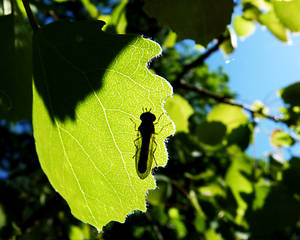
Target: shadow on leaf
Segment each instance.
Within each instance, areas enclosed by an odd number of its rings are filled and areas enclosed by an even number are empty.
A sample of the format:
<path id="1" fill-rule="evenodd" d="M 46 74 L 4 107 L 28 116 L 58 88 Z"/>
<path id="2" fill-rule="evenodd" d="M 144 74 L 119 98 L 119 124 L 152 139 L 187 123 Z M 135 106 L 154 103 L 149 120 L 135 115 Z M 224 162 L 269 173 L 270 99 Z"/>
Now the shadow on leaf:
<path id="1" fill-rule="evenodd" d="M 121 53 L 123 49 L 131 43 L 137 37 L 134 35 L 113 35 L 104 33 L 101 29 L 105 23 L 101 21 L 81 21 L 76 23 L 66 22 L 57 22 L 50 24 L 45 27 L 40 29 L 34 36 L 33 44 L 34 48 L 34 79 L 35 87 L 42 98 L 52 121 L 56 118 L 64 122 L 67 118 L 75 120 L 75 111 L 78 104 L 82 102 L 91 94 L 96 94 L 101 88 L 103 84 L 103 78 L 106 72 L 115 61 L 117 56 Z"/>

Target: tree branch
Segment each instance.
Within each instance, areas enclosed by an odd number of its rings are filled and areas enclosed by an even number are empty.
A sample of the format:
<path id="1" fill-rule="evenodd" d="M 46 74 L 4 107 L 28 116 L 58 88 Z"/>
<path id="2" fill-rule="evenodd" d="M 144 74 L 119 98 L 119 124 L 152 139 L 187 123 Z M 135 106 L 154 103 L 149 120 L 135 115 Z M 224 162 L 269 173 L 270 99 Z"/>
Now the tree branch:
<path id="1" fill-rule="evenodd" d="M 184 89 L 196 92 L 202 95 L 206 96 L 215 100 L 219 102 L 239 107 L 247 111 L 253 116 L 256 116 L 254 115 L 258 114 L 266 118 L 275 122 L 281 122 L 283 121 L 279 118 L 275 116 L 269 115 L 267 115 L 259 111 L 252 110 L 252 109 L 242 104 L 234 102 L 232 99 L 225 97 L 220 96 L 205 89 L 191 85 L 181 80 L 178 85 L 178 87 Z"/>
<path id="2" fill-rule="evenodd" d="M 217 43 L 209 49 L 203 54 L 201 55 L 195 60 L 189 64 L 185 65 L 183 69 L 177 76 L 174 82 L 173 81 L 173 86 L 174 88 L 178 88 L 178 85 L 180 85 L 180 81 L 184 76 L 185 74 L 195 67 L 203 65 L 205 61 L 210 55 L 218 50 L 220 45 L 226 40 L 228 39 L 228 37 L 224 37 L 222 34 L 217 40 Z"/>
<path id="3" fill-rule="evenodd" d="M 23 4 L 27 14 L 27 16 L 29 20 L 29 22 L 33 30 L 33 32 L 37 32 L 39 27 L 38 26 L 38 25 L 34 17 L 29 4 L 29 0 L 22 0 Z"/>

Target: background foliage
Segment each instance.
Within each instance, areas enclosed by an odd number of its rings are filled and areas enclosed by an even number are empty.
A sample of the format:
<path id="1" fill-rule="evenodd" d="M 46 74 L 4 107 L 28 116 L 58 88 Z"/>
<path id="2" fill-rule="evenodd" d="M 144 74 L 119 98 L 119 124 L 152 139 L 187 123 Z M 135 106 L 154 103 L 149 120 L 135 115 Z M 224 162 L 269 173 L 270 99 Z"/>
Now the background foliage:
<path id="1" fill-rule="evenodd" d="M 39 164 L 34 141 L 50 153 L 55 150 L 48 141 L 39 142 L 39 138 L 33 139 L 31 118 L 32 106 L 32 72 L 40 71 L 41 60 L 32 64 L 32 52 L 36 54 L 36 42 L 31 46 L 32 32 L 27 14 L 21 1 L 0 1 L 0 31 L 4 33 L 0 39 L 0 119 L 0 177 L 0 239 L 119 239 L 125 236 L 131 239 L 204 239 L 210 240 L 229 239 L 300 239 L 300 159 L 296 156 L 283 157 L 281 149 L 290 148 L 298 142 L 300 131 L 299 124 L 300 120 L 299 81 L 278 91 L 285 105 L 276 116 L 269 115 L 266 107 L 258 101 L 250 107 L 234 102 L 235 95 L 228 87 L 229 76 L 220 69 L 213 73 L 204 62 L 215 52 L 221 50 L 227 55 L 235 51 L 235 34 L 245 38 L 254 32 L 257 25 L 264 25 L 279 41 L 288 42 L 289 32 L 299 32 L 300 1 L 259 0 L 225 1 L 222 8 L 214 7 L 216 1 L 195 0 L 191 1 L 88 0 L 76 1 L 35 1 L 30 2 L 36 21 L 54 40 L 47 37 L 47 41 L 65 41 L 63 51 L 73 47 L 67 37 L 49 29 L 47 24 L 53 21 L 60 27 L 64 24 L 61 20 L 77 21 L 91 19 L 103 20 L 107 23 L 103 29 L 107 34 L 137 34 L 155 40 L 163 47 L 162 56 L 152 61 L 149 67 L 152 71 L 168 80 L 176 95 L 165 104 L 166 111 L 175 123 L 178 132 L 167 141 L 169 160 L 165 168 L 154 169 L 158 189 L 150 191 L 147 197 L 147 213 L 136 211 L 128 216 L 124 224 L 114 221 L 107 224 L 99 234 L 94 227 L 83 223 L 72 216 L 68 205 L 51 186 Z M 61 79 L 58 86 L 53 87 L 53 96 L 57 96 L 58 108 L 56 119 L 62 120 L 73 115 L 60 109 L 59 104 L 65 95 L 70 99 L 77 99 L 87 95 L 86 89 L 72 84 L 72 80 L 78 76 L 60 64 L 56 55 L 47 59 L 48 73 Z M 279 126 L 270 136 L 271 142 L 277 150 L 277 154 L 270 154 L 264 159 L 257 159 L 248 155 L 246 151 L 262 118 L 267 118 Z M 99 61 L 86 52 L 78 50 L 80 58 L 71 54 L 68 58 L 80 66 L 88 63 L 86 74 L 94 73 L 89 66 Z M 194 39 L 202 51 L 179 52 L 175 46 L 184 38 Z M 45 121 L 38 103 L 33 102 L 37 116 Z M 34 100 L 44 96 L 40 90 Z M 66 88 L 73 86 L 73 90 L 65 94 Z M 88 35 L 93 30 L 82 28 Z M 124 54 L 124 62 L 132 60 Z M 54 52 L 48 49 L 47 57 Z M 232 23 L 234 29 L 225 26 Z M 195 18 L 200 11 L 201 19 Z M 90 53 L 96 53 L 95 49 L 91 49 Z M 34 121 L 33 128 L 38 127 Z"/>

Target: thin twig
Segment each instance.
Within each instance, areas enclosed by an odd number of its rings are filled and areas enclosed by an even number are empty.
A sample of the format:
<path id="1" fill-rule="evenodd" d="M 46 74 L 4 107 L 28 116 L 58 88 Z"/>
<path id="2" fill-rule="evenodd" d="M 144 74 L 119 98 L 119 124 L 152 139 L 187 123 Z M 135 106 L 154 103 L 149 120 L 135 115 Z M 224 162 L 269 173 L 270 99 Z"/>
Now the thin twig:
<path id="1" fill-rule="evenodd" d="M 153 227 L 153 229 L 156 234 L 157 239 L 160 240 L 164 240 L 164 238 L 159 228 L 153 221 L 151 216 L 147 211 L 146 213 L 146 218 L 149 220 Z"/>
<path id="2" fill-rule="evenodd" d="M 29 0 L 22 0 L 23 4 L 27 14 L 27 16 L 29 20 L 29 22 L 34 32 L 37 32 L 39 27 L 38 26 L 38 25 L 34 17 L 29 4 Z"/>
<path id="3" fill-rule="evenodd" d="M 218 50 L 220 45 L 226 40 L 228 39 L 228 37 L 220 36 L 217 40 L 216 44 L 209 49 L 203 54 L 198 57 L 198 58 L 189 64 L 185 65 L 183 69 L 177 76 L 175 80 L 172 85 L 173 85 L 174 88 L 177 88 L 180 83 L 180 81 L 184 76 L 185 74 L 195 67 L 203 65 L 205 61 L 210 55 Z"/>
<path id="4" fill-rule="evenodd" d="M 189 194 L 188 191 L 175 180 L 171 180 L 171 183 L 182 193 L 183 193 L 187 198 Z"/>
<path id="5" fill-rule="evenodd" d="M 205 89 L 191 85 L 181 80 L 178 85 L 178 87 L 184 89 L 196 92 L 202 95 L 206 96 L 215 100 L 219 102 L 239 107 L 247 111 L 252 115 L 254 116 L 256 115 L 260 115 L 266 118 L 275 122 L 281 122 L 283 121 L 279 118 L 275 116 L 265 114 L 259 111 L 256 111 L 242 104 L 234 102 L 232 99 L 225 97 L 220 96 Z"/>

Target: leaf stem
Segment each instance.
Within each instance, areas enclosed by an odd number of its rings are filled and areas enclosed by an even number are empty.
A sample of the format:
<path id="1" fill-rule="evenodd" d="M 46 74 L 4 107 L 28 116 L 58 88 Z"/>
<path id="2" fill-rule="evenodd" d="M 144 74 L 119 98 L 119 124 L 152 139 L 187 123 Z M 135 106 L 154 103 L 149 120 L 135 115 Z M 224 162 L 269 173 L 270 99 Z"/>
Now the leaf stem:
<path id="1" fill-rule="evenodd" d="M 282 120 L 276 116 L 268 115 L 258 111 L 256 111 L 240 103 L 237 103 L 235 102 L 231 99 L 227 97 L 220 96 L 207 90 L 207 89 L 202 88 L 191 85 L 182 80 L 181 80 L 178 85 L 178 87 L 184 89 L 196 92 L 202 95 L 206 96 L 215 100 L 219 102 L 239 107 L 247 111 L 253 116 L 255 116 L 255 114 L 258 114 L 266 118 L 275 122 L 282 122 Z"/>
<path id="2" fill-rule="evenodd" d="M 29 22 L 32 28 L 33 32 L 37 32 L 39 27 L 38 26 L 38 25 L 34 17 L 29 4 L 29 0 L 22 0 L 27 16 L 29 20 Z"/>
<path id="3" fill-rule="evenodd" d="M 222 34 L 217 40 L 217 43 L 209 49 L 203 54 L 198 57 L 197 59 L 190 63 L 184 66 L 182 71 L 178 74 L 173 84 L 172 84 L 174 88 L 178 88 L 178 85 L 180 85 L 180 81 L 184 76 L 184 75 L 192 69 L 196 67 L 204 64 L 204 62 L 210 55 L 218 50 L 220 45 L 226 40 L 228 39 L 228 37 L 224 37 Z"/>

